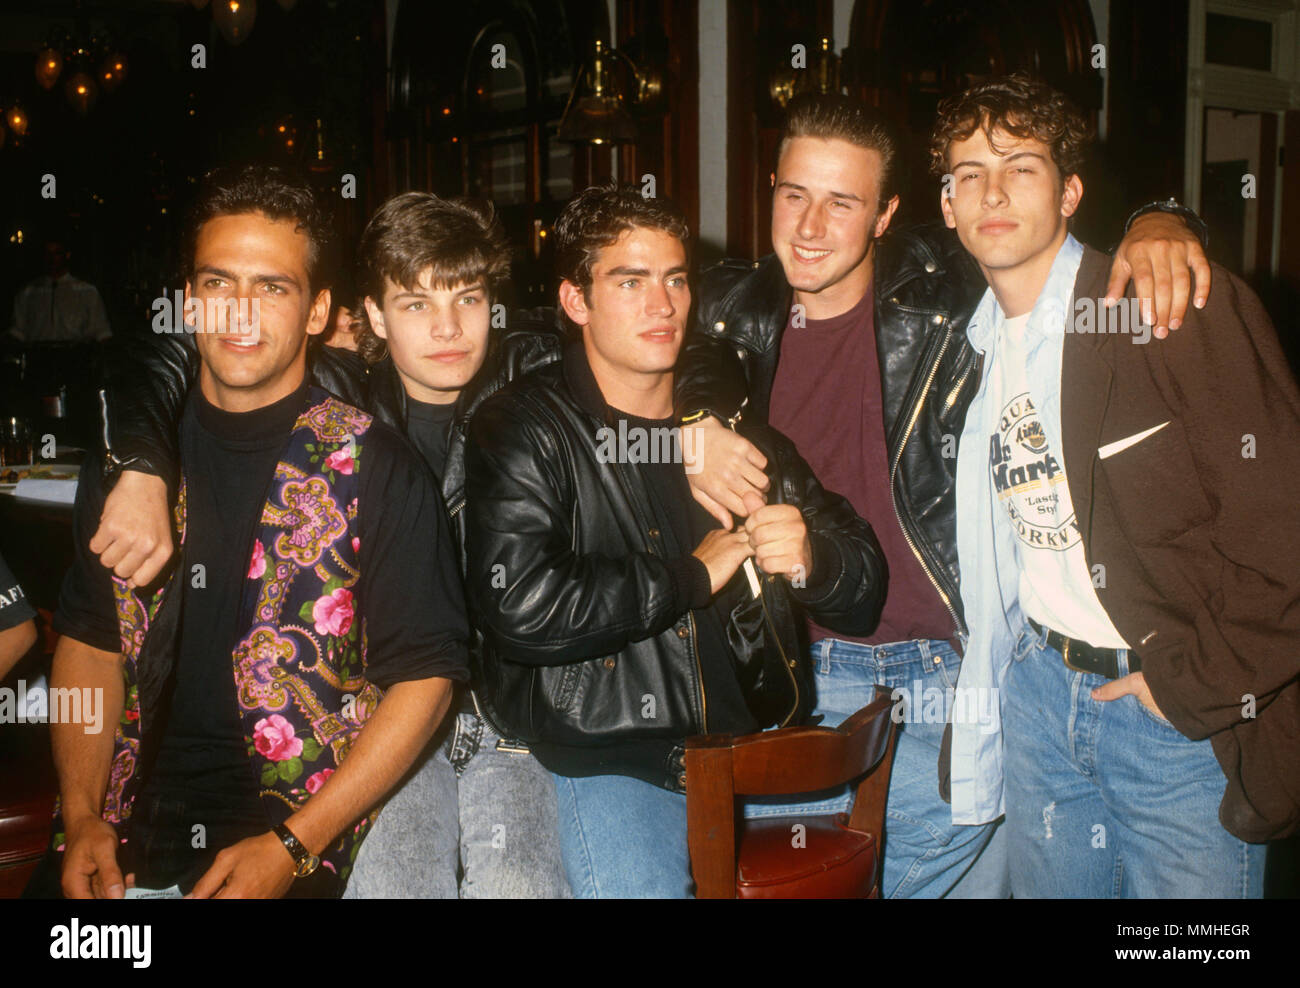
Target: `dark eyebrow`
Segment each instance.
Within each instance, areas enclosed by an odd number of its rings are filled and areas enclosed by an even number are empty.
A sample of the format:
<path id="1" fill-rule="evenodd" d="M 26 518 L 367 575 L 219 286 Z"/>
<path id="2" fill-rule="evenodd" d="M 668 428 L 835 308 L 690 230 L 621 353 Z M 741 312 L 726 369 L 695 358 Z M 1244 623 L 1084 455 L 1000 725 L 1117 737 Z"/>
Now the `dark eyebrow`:
<path id="1" fill-rule="evenodd" d="M 853 193 L 847 192 L 830 191 L 828 195 L 832 198 L 853 200 L 859 202 L 866 202 L 863 198 Z M 807 188 L 798 184 L 786 181 L 782 181 L 777 184 L 778 188 L 787 188 L 806 193 L 808 192 Z"/>
<path id="2" fill-rule="evenodd" d="M 455 294 L 457 296 L 465 295 L 473 292 L 485 290 L 482 282 L 476 282 L 458 290 Z"/>
<path id="3" fill-rule="evenodd" d="M 606 275 L 610 277 L 649 277 L 651 273 L 648 269 L 620 266 L 609 270 Z M 678 265 L 665 272 L 665 275 L 674 275 L 688 273 L 688 268 L 684 265 Z"/>
<path id="4" fill-rule="evenodd" d="M 428 293 L 420 290 L 404 290 L 394 294 L 391 298 L 395 301 L 404 298 L 409 298 L 426 299 L 430 297 Z"/>
<path id="5" fill-rule="evenodd" d="M 299 287 L 299 282 L 294 276 L 283 273 L 260 273 L 253 276 L 252 280 L 258 283 L 272 283 L 290 285 L 294 287 Z M 239 281 L 238 275 L 227 270 L 205 265 L 196 269 L 196 276 L 200 274 L 209 274 L 232 281 Z"/>
<path id="6" fill-rule="evenodd" d="M 1040 153 L 1029 151 L 1020 151 L 1005 157 L 1004 160 L 1008 161 L 1013 161 L 1019 158 L 1026 157 L 1036 158 L 1041 161 L 1046 161 L 1045 157 Z M 983 167 L 983 162 L 977 161 L 963 161 L 953 165 L 954 173 L 958 168 L 965 167 Z"/>

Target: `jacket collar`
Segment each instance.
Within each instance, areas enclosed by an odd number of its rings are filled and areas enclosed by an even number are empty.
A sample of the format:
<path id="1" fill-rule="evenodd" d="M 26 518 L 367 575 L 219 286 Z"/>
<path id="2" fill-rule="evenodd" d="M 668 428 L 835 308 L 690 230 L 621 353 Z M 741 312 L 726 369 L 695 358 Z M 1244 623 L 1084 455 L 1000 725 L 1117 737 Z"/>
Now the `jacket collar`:
<path id="1" fill-rule="evenodd" d="M 887 235 L 876 242 L 875 249 L 873 278 L 877 286 L 877 297 L 890 297 L 905 283 L 917 277 L 943 277 L 947 272 L 944 258 L 931 249 L 930 244 L 920 237 L 908 238 L 906 249 L 901 248 L 899 237 Z"/>
<path id="2" fill-rule="evenodd" d="M 979 268 L 954 233 L 943 228 L 942 223 L 928 223 L 914 229 L 891 230 L 877 242 L 874 264 L 877 298 L 890 298 L 915 279 L 926 279 L 958 289 L 963 297 L 969 297 L 972 308 L 986 287 Z M 926 230 L 936 231 L 927 235 Z"/>
<path id="3" fill-rule="evenodd" d="M 716 311 L 731 313 L 729 325 L 704 326 L 704 330 L 715 335 L 725 335 L 755 352 L 763 352 L 769 345 L 778 345 L 791 309 L 793 291 L 786 279 L 779 258 L 773 253 L 754 263 L 751 272 L 737 281 L 723 299 Z M 780 326 L 764 325 L 764 321 L 773 322 L 780 319 Z"/>
<path id="4" fill-rule="evenodd" d="M 579 407 L 586 413 L 603 422 L 608 416 L 608 405 L 591 370 L 583 343 L 579 341 L 568 341 L 563 347 L 562 372 L 566 385 Z"/>
<path id="5" fill-rule="evenodd" d="M 1084 247 L 1068 233 L 1055 258 L 1043 287 L 1030 313 L 1026 329 L 1026 339 L 1069 335 L 1066 328 L 1073 314 L 1073 300 L 1077 293 L 1078 276 Z M 991 287 L 986 291 L 967 328 L 967 334 L 972 346 L 978 351 L 987 353 L 996 343 L 998 327 L 1004 315 Z"/>

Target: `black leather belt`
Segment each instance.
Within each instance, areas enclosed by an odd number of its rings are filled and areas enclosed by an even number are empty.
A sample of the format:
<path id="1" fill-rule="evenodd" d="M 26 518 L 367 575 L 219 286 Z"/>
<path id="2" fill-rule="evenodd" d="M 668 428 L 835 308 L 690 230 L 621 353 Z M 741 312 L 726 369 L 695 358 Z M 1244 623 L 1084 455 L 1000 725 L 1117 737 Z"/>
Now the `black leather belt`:
<path id="1" fill-rule="evenodd" d="M 1045 642 L 1060 653 L 1066 665 L 1073 670 L 1101 675 L 1109 679 L 1119 678 L 1118 649 L 1096 647 L 1077 639 L 1072 639 L 1048 628 Z M 1141 671 L 1141 659 L 1131 649 L 1128 653 L 1128 673 Z M 1045 630 L 1033 619 L 1028 619 L 1029 624 L 1040 634 Z"/>

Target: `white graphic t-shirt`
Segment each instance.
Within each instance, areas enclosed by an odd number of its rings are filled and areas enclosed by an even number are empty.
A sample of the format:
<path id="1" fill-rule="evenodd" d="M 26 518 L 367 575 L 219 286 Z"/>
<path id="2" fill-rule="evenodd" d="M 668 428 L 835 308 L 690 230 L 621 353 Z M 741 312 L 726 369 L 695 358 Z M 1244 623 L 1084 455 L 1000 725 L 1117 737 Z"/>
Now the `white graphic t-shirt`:
<path id="1" fill-rule="evenodd" d="M 995 494 L 1015 529 L 1019 580 L 1019 598 L 1022 611 L 1040 625 L 1100 647 L 1123 648 L 1128 647 L 1099 603 L 1085 557 L 1063 463 L 1048 442 L 1026 374 L 1027 360 L 1025 334 L 1029 313 L 1002 322 L 989 383 L 1002 408 L 996 432 L 990 438 L 990 466 Z"/>

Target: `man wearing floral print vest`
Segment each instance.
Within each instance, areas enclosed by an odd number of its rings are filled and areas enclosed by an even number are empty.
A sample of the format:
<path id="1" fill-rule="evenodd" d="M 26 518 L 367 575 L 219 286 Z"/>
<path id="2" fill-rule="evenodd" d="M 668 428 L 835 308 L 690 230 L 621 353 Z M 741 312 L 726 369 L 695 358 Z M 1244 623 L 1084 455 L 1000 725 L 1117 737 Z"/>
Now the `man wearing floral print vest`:
<path id="1" fill-rule="evenodd" d="M 178 888 L 196 898 L 339 894 L 376 807 L 409 767 L 447 710 L 452 682 L 467 677 L 464 607 L 443 506 L 428 468 L 400 435 L 306 383 L 306 338 L 325 329 L 331 296 L 321 282 L 330 231 L 310 188 L 274 168 L 253 166 L 208 175 L 195 207 L 185 299 L 195 301 L 201 385 L 190 397 L 180 430 L 182 478 L 174 497 L 180 564 L 162 583 L 139 589 L 105 570 L 87 546 L 105 497 L 97 470 L 85 471 L 76 511 L 77 557 L 65 580 L 55 624 L 63 635 L 54 661 L 52 684 L 101 690 L 115 733 L 88 734 L 78 724 L 57 724 L 52 731 L 62 812 L 45 876 L 59 866 L 66 896 L 121 898 L 128 888 Z"/>

